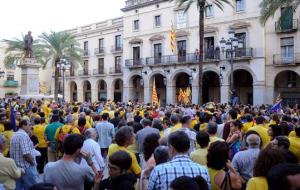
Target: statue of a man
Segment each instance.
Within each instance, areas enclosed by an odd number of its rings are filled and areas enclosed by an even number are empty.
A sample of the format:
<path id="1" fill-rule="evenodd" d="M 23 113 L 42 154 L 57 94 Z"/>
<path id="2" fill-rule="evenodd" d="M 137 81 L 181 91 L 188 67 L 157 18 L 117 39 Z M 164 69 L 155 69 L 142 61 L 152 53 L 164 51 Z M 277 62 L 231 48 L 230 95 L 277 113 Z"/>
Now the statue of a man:
<path id="1" fill-rule="evenodd" d="M 33 39 L 31 35 L 31 31 L 30 30 L 26 36 L 25 34 L 25 46 L 26 56 L 24 57 L 28 58 L 32 58 L 32 49 Z"/>

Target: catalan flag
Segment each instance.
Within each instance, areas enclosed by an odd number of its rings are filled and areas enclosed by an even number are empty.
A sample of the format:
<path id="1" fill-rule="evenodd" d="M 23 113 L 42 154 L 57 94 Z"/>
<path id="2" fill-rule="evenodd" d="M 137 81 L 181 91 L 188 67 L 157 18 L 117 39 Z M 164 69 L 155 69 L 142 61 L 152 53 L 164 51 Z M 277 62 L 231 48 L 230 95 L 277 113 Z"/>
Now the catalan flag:
<path id="1" fill-rule="evenodd" d="M 175 53 L 176 49 L 175 44 L 175 40 L 176 36 L 175 35 L 175 31 L 173 23 L 172 22 L 171 29 L 171 38 L 170 36 L 171 43 L 170 41 L 171 45 L 170 43 L 171 47 L 172 54 L 173 53 Z"/>
<path id="2" fill-rule="evenodd" d="M 159 104 L 158 95 L 157 94 L 155 80 L 154 78 L 152 93 L 152 104 Z"/>

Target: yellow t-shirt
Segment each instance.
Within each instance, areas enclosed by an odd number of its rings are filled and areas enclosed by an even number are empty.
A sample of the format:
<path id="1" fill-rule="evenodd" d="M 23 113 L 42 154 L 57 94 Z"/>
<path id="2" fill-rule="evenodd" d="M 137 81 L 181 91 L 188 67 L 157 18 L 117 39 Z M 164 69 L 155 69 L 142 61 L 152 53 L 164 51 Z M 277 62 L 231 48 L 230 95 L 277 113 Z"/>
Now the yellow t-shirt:
<path id="1" fill-rule="evenodd" d="M 295 131 L 291 131 L 288 137 L 297 137 Z"/>
<path id="2" fill-rule="evenodd" d="M 206 131 L 207 123 L 204 123 L 200 124 L 199 132 L 200 131 Z"/>
<path id="3" fill-rule="evenodd" d="M 208 149 L 207 148 L 201 149 L 203 148 L 196 150 L 192 152 L 190 156 L 192 161 L 193 161 L 201 165 L 202 165 L 206 166 L 207 164 L 207 156 L 206 158 L 208 151 Z"/>
<path id="4" fill-rule="evenodd" d="M 6 140 L 6 147 L 4 151 L 3 150 L 3 155 L 6 157 L 8 154 L 10 147 L 10 141 L 13 135 L 14 135 L 14 131 L 12 130 L 8 130 L 10 131 L 5 131 L 2 133 Z"/>
<path id="5" fill-rule="evenodd" d="M 180 123 L 177 124 L 170 129 L 170 133 L 172 133 L 182 128 L 182 124 Z"/>
<path id="6" fill-rule="evenodd" d="M 254 122 L 252 121 L 253 122 L 248 122 L 244 123 L 242 128 L 241 131 L 244 135 L 250 128 L 254 126 Z"/>
<path id="7" fill-rule="evenodd" d="M 268 131 L 265 127 L 260 125 L 257 125 L 252 127 L 247 131 L 254 131 L 258 133 L 262 140 L 262 143 L 263 147 L 267 147 L 266 146 L 270 141 L 270 136 L 268 135 Z"/>
<path id="8" fill-rule="evenodd" d="M 75 126 L 71 132 L 70 131 L 70 130 L 72 126 L 73 125 L 65 125 L 63 126 L 62 127 L 62 133 L 65 133 L 66 134 L 70 132 L 70 134 L 80 134 L 80 132 L 78 128 L 76 127 Z M 55 135 L 55 139 L 58 140 L 58 137 L 60 129 L 59 127 L 56 131 Z"/>
<path id="9" fill-rule="evenodd" d="M 88 123 L 87 121 L 85 126 L 87 129 L 92 127 L 89 122 Z M 78 121 L 77 119 L 74 123 L 74 126 L 78 127 Z"/>
<path id="10" fill-rule="evenodd" d="M 247 184 L 246 190 L 268 190 L 268 185 L 267 181 L 265 177 L 254 177 L 250 179 Z"/>
<path id="11" fill-rule="evenodd" d="M 36 147 L 41 148 L 46 148 L 47 146 L 47 144 L 44 138 L 45 135 L 45 131 L 46 127 L 45 125 L 36 125 L 34 126 L 33 127 L 33 133 L 38 139 L 38 146 Z"/>
<path id="12" fill-rule="evenodd" d="M 289 150 L 293 153 L 295 154 L 298 159 L 299 164 L 300 162 L 300 137 L 289 137 L 290 145 Z"/>
<path id="13" fill-rule="evenodd" d="M 0 124 L 0 133 L 4 132 L 5 130 L 4 126 L 1 122 Z"/>
<path id="14" fill-rule="evenodd" d="M 120 146 L 116 144 L 111 144 L 109 147 L 108 153 L 108 157 L 114 153 L 121 150 L 122 151 L 123 151 L 127 152 L 130 156 L 132 160 L 132 162 L 131 166 L 129 170 L 133 173 L 137 175 L 141 173 L 141 169 L 137 161 L 137 159 L 135 155 L 127 149 L 124 147 Z"/>

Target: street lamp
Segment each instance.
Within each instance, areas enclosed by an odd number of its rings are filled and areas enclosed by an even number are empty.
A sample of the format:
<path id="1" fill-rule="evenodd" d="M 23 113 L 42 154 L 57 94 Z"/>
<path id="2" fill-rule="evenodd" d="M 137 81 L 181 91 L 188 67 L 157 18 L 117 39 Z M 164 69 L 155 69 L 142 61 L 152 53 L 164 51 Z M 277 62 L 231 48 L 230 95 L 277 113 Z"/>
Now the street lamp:
<path id="1" fill-rule="evenodd" d="M 220 46 L 222 50 L 222 53 L 224 53 L 227 55 L 225 56 L 230 55 L 231 75 L 230 76 L 230 91 L 233 92 L 234 90 L 233 67 L 233 63 L 234 53 L 238 52 L 238 48 L 242 48 L 243 46 L 243 41 L 236 38 L 235 36 L 235 32 L 231 30 L 231 31 L 228 32 L 229 39 L 225 40 L 225 39 L 223 36 L 220 41 Z"/>
<path id="2" fill-rule="evenodd" d="M 71 65 L 70 64 L 66 58 L 61 58 L 57 64 L 57 68 L 63 72 L 62 81 L 63 79 L 63 103 L 65 100 L 65 71 L 70 69 Z"/>
<path id="3" fill-rule="evenodd" d="M 221 66 L 219 67 L 220 69 L 219 76 L 220 82 L 220 86 L 222 86 L 223 80 L 224 78 L 222 72 L 223 71 L 225 70 L 225 66 Z"/>

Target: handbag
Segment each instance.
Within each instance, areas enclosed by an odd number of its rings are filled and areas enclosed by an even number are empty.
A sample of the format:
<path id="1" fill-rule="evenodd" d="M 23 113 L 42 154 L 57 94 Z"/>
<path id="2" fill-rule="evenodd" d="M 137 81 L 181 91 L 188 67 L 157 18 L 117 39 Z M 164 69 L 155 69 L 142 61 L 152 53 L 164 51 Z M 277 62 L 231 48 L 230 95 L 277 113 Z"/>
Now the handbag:
<path id="1" fill-rule="evenodd" d="M 221 185 L 220 189 L 223 190 L 233 190 L 231 182 L 231 179 L 230 174 L 227 170 L 225 176 L 225 177 Z"/>

